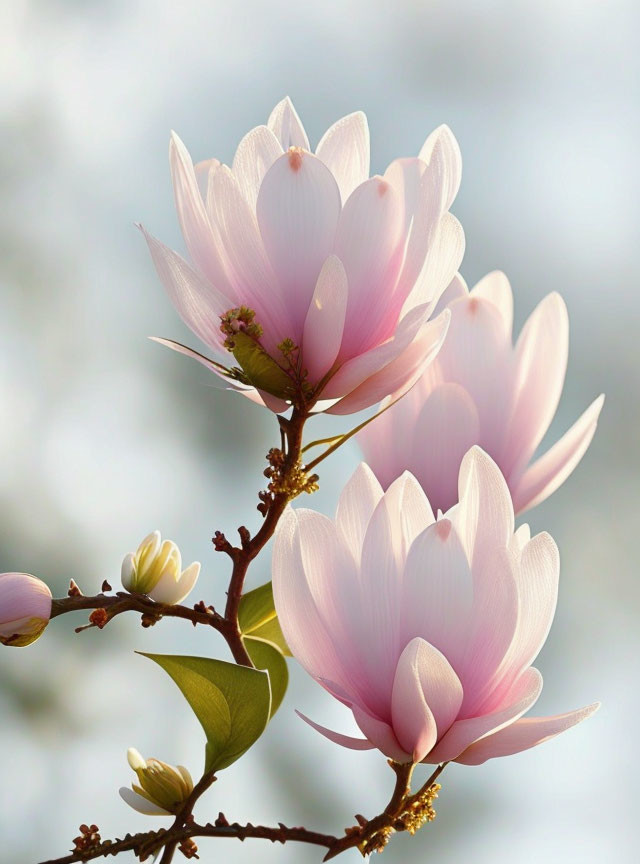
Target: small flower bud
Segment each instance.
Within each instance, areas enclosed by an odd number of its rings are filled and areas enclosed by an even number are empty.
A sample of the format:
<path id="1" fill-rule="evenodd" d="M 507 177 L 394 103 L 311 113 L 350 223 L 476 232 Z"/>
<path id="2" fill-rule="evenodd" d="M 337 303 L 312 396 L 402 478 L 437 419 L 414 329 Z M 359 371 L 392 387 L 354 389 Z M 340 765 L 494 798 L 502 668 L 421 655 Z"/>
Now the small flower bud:
<path id="1" fill-rule="evenodd" d="M 146 594 L 159 603 L 176 604 L 182 602 L 194 587 L 200 573 L 200 562 L 194 562 L 182 572 L 181 567 L 181 554 L 176 544 L 169 540 L 163 542 L 159 531 L 154 531 L 143 540 L 135 554 L 127 554 L 122 562 L 121 579 L 124 588 L 133 593 Z"/>
<path id="2" fill-rule="evenodd" d="M 31 644 L 40 636 L 46 627 L 51 616 L 52 602 L 51 591 L 45 583 L 36 577 L 25 573 L 1 573 L 0 578 L 0 643 L 15 647 L 21 647 Z"/>
<path id="3" fill-rule="evenodd" d="M 189 771 L 182 766 L 173 767 L 159 760 L 151 758 L 146 761 L 136 749 L 130 748 L 127 753 L 128 762 L 137 775 L 139 784 L 132 784 L 132 789 L 124 787 L 119 790 L 121 796 L 126 803 L 139 812 L 149 815 L 171 815 L 176 813 L 192 792 L 193 782 Z"/>

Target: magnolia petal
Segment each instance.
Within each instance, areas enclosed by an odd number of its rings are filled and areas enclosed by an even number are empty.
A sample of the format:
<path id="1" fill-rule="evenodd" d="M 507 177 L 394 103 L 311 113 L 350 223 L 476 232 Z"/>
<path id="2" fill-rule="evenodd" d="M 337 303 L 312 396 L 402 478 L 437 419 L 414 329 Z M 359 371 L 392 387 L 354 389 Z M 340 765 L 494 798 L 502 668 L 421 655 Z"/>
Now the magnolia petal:
<path id="1" fill-rule="evenodd" d="M 394 289 L 403 261 L 405 241 L 403 203 L 400 195 L 392 185 L 381 177 L 374 177 L 359 185 L 343 206 L 337 228 L 334 250 L 344 264 L 349 286 L 348 318 L 352 325 L 345 334 L 341 354 L 341 359 L 349 359 L 389 338 L 394 332 L 404 298 L 397 299 Z"/>
<path id="2" fill-rule="evenodd" d="M 514 532 L 514 513 L 510 492 L 501 471 L 491 457 L 478 446 L 473 446 L 463 458 L 459 474 L 459 501 L 460 505 L 456 518 L 460 531 L 460 535 L 470 560 L 475 564 L 482 556 L 497 548 L 507 547 Z"/>
<path id="3" fill-rule="evenodd" d="M 497 308 L 503 321 L 506 337 L 511 338 L 513 323 L 513 294 L 507 276 L 501 271 L 492 271 L 481 279 L 473 288 L 470 293 L 472 297 L 481 298 L 490 302 Z"/>
<path id="4" fill-rule="evenodd" d="M 127 787 L 120 787 L 119 792 L 122 799 L 131 807 L 135 810 L 145 815 L 173 816 L 170 812 L 165 810 L 149 800 L 135 792 L 131 789 Z"/>
<path id="5" fill-rule="evenodd" d="M 376 745 L 365 738 L 361 739 L 339 733 L 329 729 L 315 722 L 298 710 L 296 710 L 296 714 L 309 725 L 314 729 L 332 742 L 349 749 L 356 750 L 366 750 L 375 749 Z"/>
<path id="6" fill-rule="evenodd" d="M 588 448 L 595 433 L 600 412 L 604 403 L 604 395 L 600 395 L 566 433 L 542 456 L 526 469 L 513 490 L 514 507 L 519 514 L 539 504 L 555 491 L 568 478 L 580 461 Z"/>
<path id="7" fill-rule="evenodd" d="M 389 724 L 355 706 L 352 710 L 357 724 L 367 739 L 371 741 L 383 754 L 397 762 L 403 763 L 412 762 L 412 754 L 405 751 L 400 744 L 393 730 Z"/>
<path id="8" fill-rule="evenodd" d="M 305 320 L 302 344 L 302 353 L 304 368 L 308 371 L 310 383 L 318 382 L 332 367 L 338 355 L 343 336 L 348 298 L 348 287 L 346 274 L 341 261 L 334 255 L 330 255 L 323 264 Z"/>
<path id="9" fill-rule="evenodd" d="M 439 735 L 444 733 L 451 726 L 461 705 L 463 696 L 461 683 L 445 656 L 428 642 L 420 638 L 415 638 L 404 649 L 399 659 L 393 685 L 392 702 L 392 714 L 394 731 L 402 747 L 412 754 L 414 762 L 420 762 L 433 747 Z"/>
<path id="10" fill-rule="evenodd" d="M 394 401 L 401 398 L 414 385 L 437 354 L 444 343 L 449 323 L 449 313 L 447 309 L 439 317 L 422 325 L 412 340 L 403 349 L 380 368 L 333 406 L 326 413 L 341 414 L 351 413 L 361 410 L 379 402 L 389 394 L 393 394 Z M 384 355 L 381 350 L 374 359 L 373 351 L 362 357 L 368 357 L 367 362 L 372 365 Z M 393 346 L 396 350 L 408 334 L 404 330 L 398 342 Z M 381 348 L 391 347 L 391 343 L 385 343 Z M 355 364 L 348 372 L 354 373 L 356 369 Z M 362 372 L 365 363 L 357 371 Z"/>
<path id="11" fill-rule="evenodd" d="M 456 196 L 460 187 L 462 171 L 462 158 L 458 143 L 450 128 L 443 124 L 434 130 L 427 138 L 419 154 L 419 158 L 428 164 L 430 172 L 437 174 L 439 181 L 438 185 L 441 190 L 441 199 L 440 204 L 441 212 L 448 210 Z"/>
<path id="12" fill-rule="evenodd" d="M 227 297 L 219 292 L 194 270 L 177 253 L 165 246 L 149 234 L 140 225 L 140 229 L 148 244 L 157 273 L 171 300 L 184 322 L 206 344 L 217 351 L 221 349 L 220 316 L 234 305 Z"/>
<path id="13" fill-rule="evenodd" d="M 426 761 L 430 763 L 438 763 L 455 759 L 474 742 L 516 721 L 537 701 L 542 688 L 542 677 L 537 669 L 531 668 L 525 671 L 506 696 L 503 705 L 494 712 L 461 720 L 457 720 L 429 754 Z"/>
<path id="14" fill-rule="evenodd" d="M 403 594 L 404 601 L 402 631 L 406 639 L 421 636 L 450 659 L 456 668 L 460 667 L 465 648 L 473 602 L 473 585 L 471 573 L 464 549 L 450 521 L 444 518 L 428 526 L 415 540 L 409 551 L 404 571 Z"/>
<path id="15" fill-rule="evenodd" d="M 546 296 L 535 309 L 525 324 L 516 344 L 515 352 L 516 372 L 515 391 L 517 398 L 510 430 L 510 445 L 508 457 L 503 467 L 506 477 L 516 473 L 529 461 L 547 430 L 555 414 L 564 383 L 568 357 L 569 322 L 566 306 L 560 295 L 554 292 Z"/>
<path id="16" fill-rule="evenodd" d="M 441 218 L 432 236 L 422 269 L 417 278 L 414 286 L 404 302 L 401 315 L 406 315 L 411 308 L 429 302 L 433 310 L 441 295 L 453 279 L 464 256 L 465 244 L 465 236 L 462 226 L 453 214 L 446 212 Z"/>
<path id="17" fill-rule="evenodd" d="M 196 176 L 191 158 L 185 146 L 176 133 L 171 134 L 169 153 L 176 208 L 182 231 L 189 252 L 195 264 L 218 290 L 233 297 L 233 290 L 227 277 L 220 241 L 210 222 Z"/>
<path id="18" fill-rule="evenodd" d="M 306 152 L 290 151 L 277 159 L 265 175 L 257 198 L 257 218 L 264 246 L 296 327 L 293 333 L 285 334 L 296 341 L 300 339 L 305 317 L 323 264 L 333 250 L 336 228 L 340 211 L 340 194 L 334 177 L 321 160 Z"/>
<path id="19" fill-rule="evenodd" d="M 283 154 L 283 148 L 274 133 L 266 126 L 258 126 L 245 135 L 238 146 L 232 164 L 232 172 L 236 178 L 242 192 L 251 208 L 255 211 L 258 194 L 264 176 L 275 160 Z"/>
<path id="20" fill-rule="evenodd" d="M 370 156 L 370 137 L 366 116 L 363 112 L 357 111 L 342 118 L 335 123 L 325 132 L 316 149 L 316 155 L 326 164 L 336 178 L 343 204 L 356 187 L 369 178 Z"/>
<path id="21" fill-rule="evenodd" d="M 465 281 L 460 273 L 456 273 L 449 284 L 439 298 L 433 310 L 432 315 L 434 317 L 438 314 L 445 308 L 456 300 L 462 297 L 468 297 L 469 290 Z"/>
<path id="22" fill-rule="evenodd" d="M 362 547 L 367 527 L 374 511 L 383 494 L 383 490 L 374 474 L 367 464 L 361 462 L 344 487 L 339 499 L 336 514 L 336 523 L 338 532 L 345 547 L 349 549 L 357 565 L 360 565 Z"/>
<path id="23" fill-rule="evenodd" d="M 153 589 L 149 592 L 149 596 L 157 602 L 173 605 L 181 603 L 189 594 L 197 581 L 200 571 L 201 566 L 199 562 L 193 562 L 190 566 L 183 571 L 177 582 L 169 572 L 165 571 Z"/>
<path id="24" fill-rule="evenodd" d="M 287 96 L 276 105 L 271 114 L 268 121 L 268 128 L 275 134 L 284 151 L 291 147 L 300 147 L 309 151 L 309 142 L 303 126 L 290 98 Z"/>
<path id="25" fill-rule="evenodd" d="M 460 464 L 465 454 L 480 439 L 480 431 L 478 413 L 474 402 L 466 390 L 456 383 L 445 383 L 436 386 L 428 396 L 414 425 L 410 441 L 410 451 L 403 457 L 415 472 L 434 507 L 445 512 L 458 501 L 457 483 Z M 379 458 L 385 458 L 383 452 Z"/>
<path id="26" fill-rule="evenodd" d="M 233 174 L 227 166 L 222 166 L 211 174 L 207 202 L 212 221 L 216 224 L 225 247 L 229 271 L 233 279 L 240 305 L 247 305 L 256 312 L 256 321 L 264 328 L 260 343 L 274 357 L 280 341 L 292 335 L 293 323 L 264 248 L 254 213 L 247 203 Z"/>
<path id="27" fill-rule="evenodd" d="M 536 718 L 523 718 L 501 730 L 471 745 L 456 761 L 468 765 L 479 765 L 492 758 L 510 755 L 532 748 L 560 734 L 595 713 L 600 706 L 600 702 L 557 716 Z"/>

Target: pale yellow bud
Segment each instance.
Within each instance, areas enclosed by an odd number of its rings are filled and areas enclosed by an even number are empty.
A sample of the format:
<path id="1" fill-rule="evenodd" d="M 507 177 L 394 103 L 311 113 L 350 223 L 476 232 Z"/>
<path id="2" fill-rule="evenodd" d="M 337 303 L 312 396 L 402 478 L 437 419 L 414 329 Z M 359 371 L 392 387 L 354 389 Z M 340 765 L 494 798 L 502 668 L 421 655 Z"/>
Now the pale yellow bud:
<path id="1" fill-rule="evenodd" d="M 183 571 L 180 550 L 173 541 L 167 540 L 163 542 L 159 531 L 154 531 L 143 540 L 135 553 L 126 555 L 122 564 L 121 578 L 124 588 L 133 593 L 146 594 L 158 602 L 170 604 L 180 603 L 191 591 L 199 575 L 200 563 L 196 561 Z"/>

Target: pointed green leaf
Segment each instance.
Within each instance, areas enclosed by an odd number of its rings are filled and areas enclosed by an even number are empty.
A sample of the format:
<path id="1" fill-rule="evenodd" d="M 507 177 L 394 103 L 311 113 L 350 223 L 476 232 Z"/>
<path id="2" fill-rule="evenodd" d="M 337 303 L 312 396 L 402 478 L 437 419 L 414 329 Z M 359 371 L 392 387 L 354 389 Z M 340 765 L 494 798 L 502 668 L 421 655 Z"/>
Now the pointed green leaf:
<path id="1" fill-rule="evenodd" d="M 269 677 L 262 671 L 213 659 L 196 657 L 152 654 L 142 654 L 158 664 L 171 676 L 182 692 L 203 727 L 207 740 L 205 771 L 220 770 L 229 766 L 242 755 L 260 736 L 266 727 L 270 716 L 271 699 Z"/>
<path id="2" fill-rule="evenodd" d="M 268 671 L 271 690 L 271 717 L 275 714 L 283 699 L 287 689 L 289 676 L 286 660 L 277 646 L 271 642 L 264 639 L 247 636 L 243 639 L 246 650 L 256 668 Z"/>
<path id="3" fill-rule="evenodd" d="M 240 628 L 243 635 L 249 635 L 274 643 L 285 656 L 292 656 L 284 637 L 275 610 L 272 583 L 268 582 L 263 585 L 243 595 L 240 601 L 238 616 Z"/>
<path id="4" fill-rule="evenodd" d="M 263 348 L 250 336 L 240 331 L 233 334 L 233 354 L 252 385 L 271 394 L 284 399 L 289 398 L 293 393 L 293 383 L 291 378 Z"/>

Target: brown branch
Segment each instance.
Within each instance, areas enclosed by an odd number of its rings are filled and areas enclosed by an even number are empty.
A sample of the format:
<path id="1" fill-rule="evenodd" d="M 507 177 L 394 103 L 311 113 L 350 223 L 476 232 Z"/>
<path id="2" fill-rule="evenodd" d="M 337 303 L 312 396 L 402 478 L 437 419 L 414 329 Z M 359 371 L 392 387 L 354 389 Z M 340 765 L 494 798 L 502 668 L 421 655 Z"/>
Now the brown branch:
<path id="1" fill-rule="evenodd" d="M 144 623 L 148 626 L 164 617 L 175 617 L 189 620 L 194 626 L 198 624 L 208 625 L 219 631 L 224 633 L 224 619 L 210 607 L 206 607 L 202 602 L 193 607 L 158 603 L 146 595 L 118 592 L 113 595 L 99 594 L 95 596 L 85 596 L 78 592 L 77 586 L 70 596 L 53 600 L 51 618 L 74 611 L 90 609 L 97 610 L 104 614 L 91 616 L 90 624 L 76 628 L 76 632 L 95 627 L 101 629 L 118 614 L 129 611 L 139 612 L 144 618 Z"/>
<path id="2" fill-rule="evenodd" d="M 195 837 L 210 837 L 235 838 L 243 841 L 248 838 L 265 839 L 273 843 L 300 842 L 328 848 L 336 841 L 336 837 L 308 830 L 302 827 L 288 827 L 281 823 L 276 827 L 237 823 L 229 824 L 221 813 L 215 824 L 209 823 L 202 825 L 193 822 L 178 830 L 173 828 L 130 835 L 120 840 L 101 842 L 93 848 L 75 852 L 57 859 L 49 860 L 41 864 L 71 864 L 93 860 L 102 857 L 116 856 L 122 852 L 132 851 L 137 855 L 151 855 L 163 848 L 168 849 L 168 842 L 176 845 Z"/>

